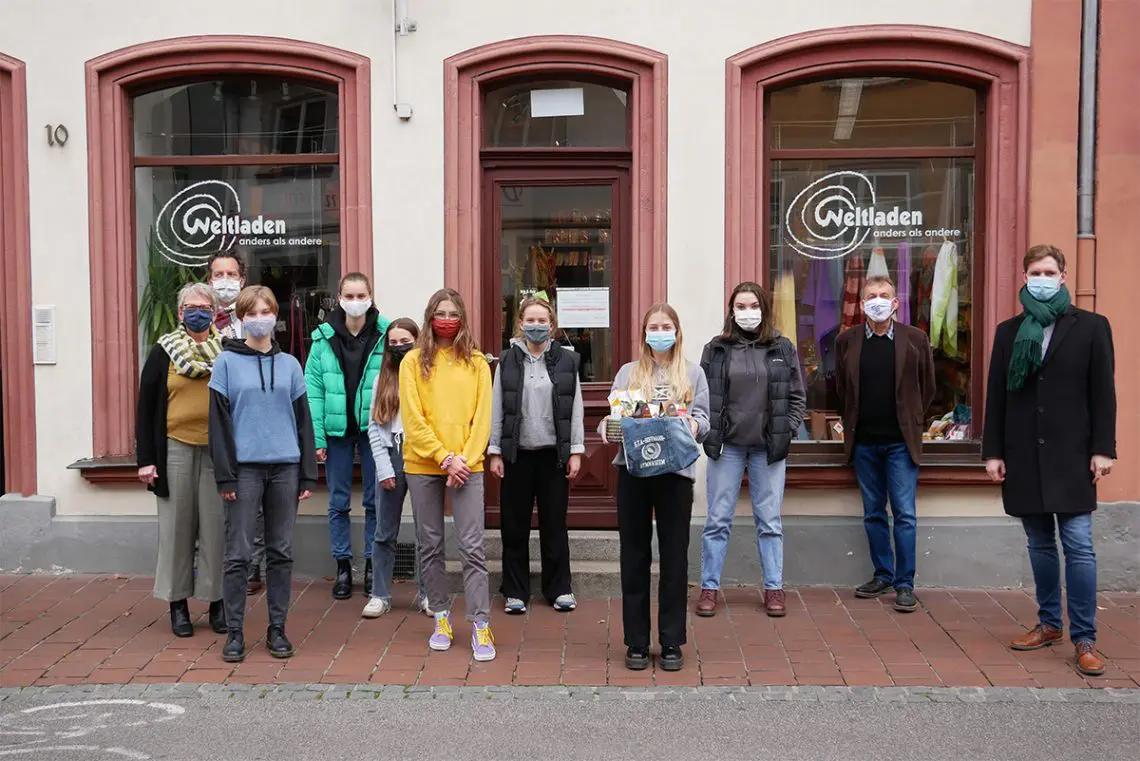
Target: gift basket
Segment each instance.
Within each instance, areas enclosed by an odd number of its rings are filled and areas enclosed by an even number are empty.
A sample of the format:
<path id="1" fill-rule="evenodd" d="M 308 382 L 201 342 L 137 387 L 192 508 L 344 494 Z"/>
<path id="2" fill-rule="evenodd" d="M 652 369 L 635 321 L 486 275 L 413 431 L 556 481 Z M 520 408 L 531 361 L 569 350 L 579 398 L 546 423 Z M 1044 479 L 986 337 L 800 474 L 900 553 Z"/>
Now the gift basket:
<path id="1" fill-rule="evenodd" d="M 622 444 L 628 471 L 636 477 L 646 477 L 676 472 L 690 466 L 699 456 L 699 449 L 689 424 L 687 405 L 683 403 L 646 401 L 642 390 L 633 389 L 609 394 L 611 414 L 606 420 L 606 437 L 608 441 Z"/>

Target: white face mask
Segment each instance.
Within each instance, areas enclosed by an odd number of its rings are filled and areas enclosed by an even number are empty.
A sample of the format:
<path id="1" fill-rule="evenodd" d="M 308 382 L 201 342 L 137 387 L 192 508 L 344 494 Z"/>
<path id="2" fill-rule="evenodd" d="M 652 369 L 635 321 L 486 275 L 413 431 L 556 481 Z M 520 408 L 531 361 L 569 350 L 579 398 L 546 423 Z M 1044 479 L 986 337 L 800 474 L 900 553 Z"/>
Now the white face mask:
<path id="1" fill-rule="evenodd" d="M 762 322 L 762 312 L 760 308 L 754 308 L 750 309 L 738 309 L 734 310 L 734 318 L 737 325 L 742 329 L 748 331 L 752 331 L 759 327 Z"/>
<path id="2" fill-rule="evenodd" d="M 233 303 L 237 298 L 241 290 L 241 281 L 228 278 L 220 278 L 212 281 L 211 286 L 216 296 L 223 305 L 227 306 Z"/>
<path id="3" fill-rule="evenodd" d="M 358 318 L 364 316 L 372 306 L 372 301 L 369 299 L 348 301 L 350 300 L 341 299 L 339 302 L 341 308 L 349 317 Z"/>
<path id="4" fill-rule="evenodd" d="M 863 303 L 863 310 L 868 319 L 875 323 L 881 323 L 889 319 L 893 313 L 892 300 L 880 297 L 867 299 Z"/>

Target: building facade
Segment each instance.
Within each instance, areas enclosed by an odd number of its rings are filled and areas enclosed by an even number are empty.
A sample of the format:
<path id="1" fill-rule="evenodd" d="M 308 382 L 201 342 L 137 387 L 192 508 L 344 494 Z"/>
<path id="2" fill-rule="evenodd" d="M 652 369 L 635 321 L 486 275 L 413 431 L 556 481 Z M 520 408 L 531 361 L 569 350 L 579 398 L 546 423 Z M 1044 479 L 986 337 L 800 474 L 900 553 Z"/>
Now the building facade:
<path id="1" fill-rule="evenodd" d="M 919 496 L 921 584 L 1018 587 L 1030 578 L 1020 526 L 1007 519 L 979 461 L 984 381 L 994 326 L 1016 313 L 1021 255 L 1030 243 L 1053 242 L 1069 255 L 1070 285 L 1078 305 L 1107 315 L 1115 331 L 1120 465 L 1101 489 L 1097 528 L 1104 588 L 1135 588 L 1140 507 L 1140 401 L 1127 392 L 1140 381 L 1134 285 L 1140 274 L 1132 243 L 1139 237 L 1140 111 L 1130 83 L 1140 61 L 1130 30 L 1140 28 L 1138 0 L 967 2 L 826 2 L 811 9 L 731 0 L 703 9 L 676 0 L 617 4 L 580 0 L 571 12 L 550 3 L 336 0 L 317 14 L 297 3 L 208 1 L 159 13 L 141 0 L 73 3 L 66 14 L 30 0 L 9 0 L 0 27 L 0 197 L 3 474 L 0 568 L 146 572 L 153 567 L 155 503 L 134 478 L 134 408 L 140 357 L 168 323 L 173 296 L 215 250 L 238 250 L 249 264 L 248 282 L 270 286 L 283 306 L 277 340 L 303 362 L 312 330 L 334 304 L 338 277 L 355 269 L 372 275 L 383 314 L 419 318 L 430 293 L 446 284 L 465 294 L 483 350 L 497 354 L 510 332 L 520 297 L 546 291 L 582 360 L 589 429 L 605 412 L 609 380 L 636 349 L 641 313 L 665 299 L 679 311 L 691 360 L 724 320 L 726 295 L 739 280 L 757 280 L 774 291 L 779 328 L 799 347 L 811 412 L 792 449 L 784 510 L 789 583 L 846 583 L 866 577 L 860 500 L 839 439 L 831 350 L 835 333 L 861 318 L 842 295 L 869 274 L 884 270 L 900 283 L 901 319 L 928 331 L 935 349 L 939 391 L 927 418 Z M 613 453 L 592 440 L 571 503 L 571 526 L 599 530 L 615 528 Z M 319 493 L 298 528 L 299 571 L 325 572 L 327 542 Z M 750 527 L 735 532 L 726 579 L 752 581 L 758 573 Z M 702 475 L 692 532 L 704 522 Z M 488 490 L 488 525 L 496 525 L 497 494 Z"/>

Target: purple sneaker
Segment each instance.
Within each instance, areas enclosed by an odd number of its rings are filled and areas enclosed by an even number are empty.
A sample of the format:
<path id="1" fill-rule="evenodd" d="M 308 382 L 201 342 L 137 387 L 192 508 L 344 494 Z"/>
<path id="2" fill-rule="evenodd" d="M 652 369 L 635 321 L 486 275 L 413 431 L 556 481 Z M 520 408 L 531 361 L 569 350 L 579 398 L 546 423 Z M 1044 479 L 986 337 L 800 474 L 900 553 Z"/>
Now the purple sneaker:
<path id="1" fill-rule="evenodd" d="M 472 643 L 473 655 L 475 661 L 482 662 L 494 660 L 496 656 L 493 635 L 487 622 L 475 623 L 473 630 Z"/>
<path id="2" fill-rule="evenodd" d="M 450 624 L 448 612 L 441 612 L 435 615 L 436 626 L 435 630 L 429 641 L 429 646 L 432 650 L 439 651 L 446 651 L 450 649 L 454 635 Z"/>

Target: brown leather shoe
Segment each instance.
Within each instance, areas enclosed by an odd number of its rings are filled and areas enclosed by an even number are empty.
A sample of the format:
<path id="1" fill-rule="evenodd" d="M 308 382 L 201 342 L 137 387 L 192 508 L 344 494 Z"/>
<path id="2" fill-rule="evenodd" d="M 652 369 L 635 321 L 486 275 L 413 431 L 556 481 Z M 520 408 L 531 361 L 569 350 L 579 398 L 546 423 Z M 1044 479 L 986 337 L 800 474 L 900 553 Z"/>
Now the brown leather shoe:
<path id="1" fill-rule="evenodd" d="M 1095 654 L 1093 642 L 1080 642 L 1075 646 L 1076 656 L 1075 664 L 1078 671 L 1087 676 L 1099 676 L 1103 674 L 1105 670 L 1105 665 L 1103 660 Z"/>
<path id="2" fill-rule="evenodd" d="M 781 589 L 777 590 L 765 590 L 764 595 L 764 604 L 768 617 L 782 617 L 786 615 L 786 601 L 785 592 Z"/>
<path id="3" fill-rule="evenodd" d="M 715 615 L 718 604 L 718 590 L 712 589 L 702 589 L 695 610 L 696 615 L 703 617 L 711 617 Z"/>
<path id="4" fill-rule="evenodd" d="M 1062 639 L 1062 632 L 1043 624 L 1038 624 L 1034 629 L 1011 641 L 1009 647 L 1014 650 L 1021 651 L 1030 651 L 1049 646 Z"/>

